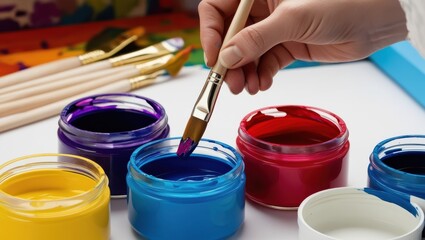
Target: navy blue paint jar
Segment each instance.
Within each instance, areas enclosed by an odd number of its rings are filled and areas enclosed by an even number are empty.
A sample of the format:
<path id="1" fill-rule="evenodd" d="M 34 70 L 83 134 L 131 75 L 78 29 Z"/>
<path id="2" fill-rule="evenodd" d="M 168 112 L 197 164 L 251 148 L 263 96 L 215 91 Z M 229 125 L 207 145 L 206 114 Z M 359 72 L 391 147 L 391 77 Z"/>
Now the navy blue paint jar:
<path id="1" fill-rule="evenodd" d="M 425 135 L 405 135 L 391 138 L 382 141 L 376 145 L 370 156 L 370 163 L 368 169 L 368 186 L 375 189 L 381 190 L 404 197 L 411 201 L 417 203 L 424 211 L 425 207 Z"/>
<path id="2" fill-rule="evenodd" d="M 128 186 L 128 208 L 129 220 L 134 230 L 146 239 L 172 239 L 176 240 L 199 239 L 207 240 L 212 239 L 223 239 L 233 235 L 240 227 L 244 219 L 245 198 L 244 196 L 245 182 L 244 165 L 241 157 L 235 149 L 227 145 L 217 141 L 202 139 L 193 153 L 187 158 L 179 158 L 176 153 L 181 138 L 168 138 L 145 144 L 135 150 L 130 159 L 128 166 L 127 182 Z"/>
<path id="3" fill-rule="evenodd" d="M 133 151 L 141 145 L 151 141 L 168 137 L 170 129 L 168 123 L 168 118 L 164 108 L 157 102 L 151 99 L 133 94 L 123 93 L 114 93 L 89 96 L 74 101 L 68 104 L 62 111 L 60 115 L 58 132 L 59 144 L 59 152 L 83 156 L 96 162 L 103 168 L 109 179 L 109 185 L 111 192 L 111 197 L 125 197 L 127 193 L 126 177 L 127 171 L 127 165 Z"/>

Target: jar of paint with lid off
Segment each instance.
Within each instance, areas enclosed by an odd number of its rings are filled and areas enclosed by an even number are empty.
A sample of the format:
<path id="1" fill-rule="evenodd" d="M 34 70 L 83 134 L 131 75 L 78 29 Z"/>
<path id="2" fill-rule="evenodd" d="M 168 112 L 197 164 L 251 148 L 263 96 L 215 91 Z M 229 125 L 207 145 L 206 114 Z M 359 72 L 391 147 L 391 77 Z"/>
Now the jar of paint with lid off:
<path id="1" fill-rule="evenodd" d="M 184 158 L 178 157 L 176 153 L 180 142 L 180 138 L 171 138 L 154 141 L 141 146 L 132 154 L 128 167 L 127 183 L 129 188 L 128 199 L 128 208 L 129 220 L 134 230 L 147 239 L 157 239 L 161 240 L 170 239 L 178 240 L 197 239 L 224 239 L 234 234 L 239 228 L 243 222 L 245 201 L 244 194 L 245 180 L 243 160 L 236 150 L 225 144 L 213 140 L 202 139 L 192 154 Z"/>
<path id="2" fill-rule="evenodd" d="M 240 124 L 236 141 L 237 147 L 241 154 L 245 163 L 247 180 L 246 187 L 247 198 L 259 204 L 278 209 L 296 209 L 305 198 L 314 193 L 329 188 L 346 186 L 347 181 L 348 159 L 349 145 L 347 126 L 340 117 L 328 111 L 314 107 L 293 105 L 284 105 L 282 106 L 273 106 L 259 109 L 250 113 L 244 117 Z"/>
<path id="3" fill-rule="evenodd" d="M 91 159 L 100 165 L 105 171 L 109 179 L 109 183 L 112 197 L 124 197 L 127 193 L 126 177 L 127 171 L 127 164 L 133 151 L 141 145 L 151 141 L 167 137 L 170 132 L 167 115 L 164 108 L 157 102 L 151 99 L 133 94 L 121 93 L 114 93 L 112 94 L 104 94 L 85 97 L 72 102 L 65 107 L 60 114 L 58 134 L 60 152 L 78 155 Z"/>
<path id="4" fill-rule="evenodd" d="M 368 186 L 375 189 L 381 190 L 405 197 L 421 206 L 422 209 L 425 209 L 425 135 L 403 135 L 383 140 L 375 146 L 370 156 L 370 163 L 368 167 Z"/>
<path id="5" fill-rule="evenodd" d="M 50 153 L 25 156 L 5 163 L 0 166 L 0 224 L 1 228 L 0 239 L 9 240 L 39 239 L 48 240 L 108 240 L 110 236 L 109 205 L 110 199 L 110 192 L 108 186 L 108 180 L 102 168 L 94 162 L 88 159 L 72 155 Z"/>
<path id="6" fill-rule="evenodd" d="M 306 198 L 301 204 L 297 212 L 298 232 L 298 240 L 335 240 L 339 239 L 378 240 L 422 240 L 421 235 L 424 224 L 424 213 L 418 205 L 408 200 L 387 192 L 369 188 L 340 187 L 324 190 L 313 194 Z"/>

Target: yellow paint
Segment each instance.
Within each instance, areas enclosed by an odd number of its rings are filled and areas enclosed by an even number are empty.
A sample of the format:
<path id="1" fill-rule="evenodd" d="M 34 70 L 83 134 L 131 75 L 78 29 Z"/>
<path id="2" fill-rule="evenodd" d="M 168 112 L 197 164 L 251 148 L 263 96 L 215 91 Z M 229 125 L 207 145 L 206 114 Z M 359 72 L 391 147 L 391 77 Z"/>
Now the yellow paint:
<path id="1" fill-rule="evenodd" d="M 93 196 L 93 190 L 99 184 L 93 179 L 79 173 L 57 169 L 41 169 L 20 173 L 8 178 L 0 183 L 0 190 L 4 195 L 16 200 L 20 200 L 22 204 L 13 204 L 13 206 L 7 206 L 4 204 L 0 204 L 0 239 L 17 240 L 55 240 L 59 239 L 64 240 L 98 240 L 109 239 L 109 189 L 107 185 Z M 18 205 L 21 209 L 17 209 Z"/>

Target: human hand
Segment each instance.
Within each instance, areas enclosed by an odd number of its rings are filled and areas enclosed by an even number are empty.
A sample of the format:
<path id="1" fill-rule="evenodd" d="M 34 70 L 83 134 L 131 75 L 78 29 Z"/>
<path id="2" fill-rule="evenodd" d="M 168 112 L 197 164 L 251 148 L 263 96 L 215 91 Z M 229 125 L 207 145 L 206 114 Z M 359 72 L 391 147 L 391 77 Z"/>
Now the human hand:
<path id="1" fill-rule="evenodd" d="M 225 80 L 231 91 L 235 94 L 240 93 L 244 88 L 251 94 L 266 90 L 272 85 L 274 75 L 281 69 L 296 60 L 326 62 L 344 62 L 358 60 L 366 57 L 380 48 L 405 39 L 407 35 L 406 20 L 398 0 L 355 0 L 255 0 L 246 27 L 233 37 L 225 46 L 221 46 L 225 33 L 238 6 L 240 0 L 203 0 L 198 7 L 200 19 L 200 33 L 201 41 L 205 54 L 206 64 L 211 67 L 216 63 L 220 49 L 220 61 L 228 70 Z"/>

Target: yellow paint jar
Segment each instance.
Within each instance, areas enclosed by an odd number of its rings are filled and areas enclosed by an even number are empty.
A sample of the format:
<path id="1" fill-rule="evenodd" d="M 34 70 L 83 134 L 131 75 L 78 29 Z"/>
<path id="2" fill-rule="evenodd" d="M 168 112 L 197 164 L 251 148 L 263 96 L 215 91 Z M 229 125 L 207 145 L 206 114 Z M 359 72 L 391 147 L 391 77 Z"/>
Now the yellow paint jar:
<path id="1" fill-rule="evenodd" d="M 110 193 L 108 186 L 108 179 L 101 167 L 91 160 L 79 156 L 64 154 L 39 154 L 22 157 L 8 162 L 0 166 L 0 239 L 15 240 L 100 240 L 109 239 L 110 235 L 109 207 Z"/>

